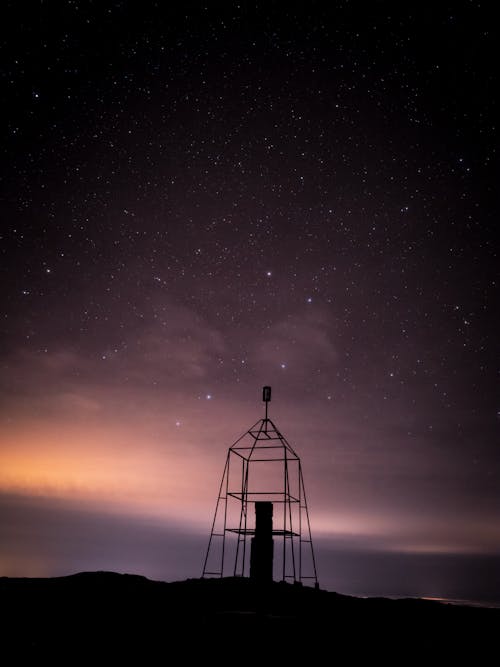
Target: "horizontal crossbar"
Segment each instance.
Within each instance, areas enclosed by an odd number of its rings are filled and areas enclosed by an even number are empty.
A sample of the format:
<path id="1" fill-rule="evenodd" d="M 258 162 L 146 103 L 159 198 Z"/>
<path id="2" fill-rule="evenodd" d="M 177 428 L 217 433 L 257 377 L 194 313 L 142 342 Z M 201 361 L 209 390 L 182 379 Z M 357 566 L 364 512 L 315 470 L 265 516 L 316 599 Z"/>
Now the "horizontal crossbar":
<path id="1" fill-rule="evenodd" d="M 246 498 L 247 502 L 251 502 L 252 501 L 251 497 L 263 495 L 268 496 L 280 496 L 284 497 L 284 500 L 273 500 L 272 502 L 281 503 L 286 502 L 297 503 L 300 501 L 293 496 L 289 494 L 285 494 L 284 492 L 271 492 L 263 491 L 265 492 L 248 491 L 245 495 L 241 492 L 228 492 L 227 495 L 241 501 Z"/>
<path id="2" fill-rule="evenodd" d="M 226 528 L 227 532 L 235 533 L 241 535 L 255 535 L 255 529 Z M 286 530 L 273 530 L 271 535 L 275 535 L 287 537 L 299 537 L 299 534 L 292 531 Z"/>

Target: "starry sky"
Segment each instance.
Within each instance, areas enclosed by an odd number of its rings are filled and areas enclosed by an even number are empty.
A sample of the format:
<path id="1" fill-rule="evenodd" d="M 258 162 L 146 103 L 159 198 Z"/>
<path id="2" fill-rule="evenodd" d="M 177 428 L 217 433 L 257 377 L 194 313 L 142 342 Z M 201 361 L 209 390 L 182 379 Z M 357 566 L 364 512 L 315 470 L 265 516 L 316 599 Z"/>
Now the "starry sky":
<path id="1" fill-rule="evenodd" d="M 1 223 L 0 470 L 0 576 L 48 576 L 93 569 L 132 571 L 162 579 L 199 576 L 227 447 L 262 415 L 261 385 L 273 385 L 270 415 L 302 458 L 321 583 L 332 589 L 360 594 L 409 594 L 499 599 L 500 505 L 497 201 L 495 187 L 498 181 L 496 22 L 484 3 L 235 3 L 71 2 L 9 3 L 3 22 Z"/>

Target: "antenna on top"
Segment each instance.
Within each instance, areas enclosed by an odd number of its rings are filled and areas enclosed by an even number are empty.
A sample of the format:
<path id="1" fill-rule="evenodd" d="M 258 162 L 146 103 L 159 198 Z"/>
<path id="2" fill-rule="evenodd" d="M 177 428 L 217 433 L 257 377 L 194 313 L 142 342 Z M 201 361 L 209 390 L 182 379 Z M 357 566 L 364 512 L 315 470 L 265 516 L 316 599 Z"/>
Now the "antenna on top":
<path id="1" fill-rule="evenodd" d="M 265 403 L 265 418 L 267 421 L 268 417 L 268 404 L 271 400 L 271 387 L 269 386 L 264 386 L 263 389 L 263 399 L 262 399 Z"/>

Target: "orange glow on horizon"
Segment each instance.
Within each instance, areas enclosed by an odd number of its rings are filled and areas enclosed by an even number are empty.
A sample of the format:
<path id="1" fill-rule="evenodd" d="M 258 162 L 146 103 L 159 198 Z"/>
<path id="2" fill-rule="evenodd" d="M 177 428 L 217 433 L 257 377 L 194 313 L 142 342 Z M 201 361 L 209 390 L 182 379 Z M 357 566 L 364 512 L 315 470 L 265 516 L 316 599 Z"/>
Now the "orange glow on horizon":
<path id="1" fill-rule="evenodd" d="M 25 495 L 34 495 L 97 502 L 114 511 L 178 518 L 180 507 L 182 520 L 199 517 L 200 508 L 212 505 L 216 486 L 205 482 L 211 464 L 202 458 L 199 462 L 190 454 L 190 444 L 162 445 L 137 436 L 129 431 L 66 427 L 57 429 L 33 425 L 17 431 L 13 429 L 3 433 L 0 443 L 0 491 Z"/>
<path id="2" fill-rule="evenodd" d="M 224 463 L 225 445 L 220 443 L 212 449 L 187 430 L 172 431 L 171 441 L 164 438 L 160 430 L 145 432 L 137 424 L 117 423 L 110 425 L 61 422 L 57 423 L 26 421 L 3 429 L 0 439 L 0 492 L 30 497 L 36 496 L 89 504 L 103 512 L 182 522 L 204 533 L 208 533 Z M 314 537 L 327 540 L 338 545 L 355 544 L 361 548 L 412 553 L 483 553 L 499 551 L 499 537 L 488 516 L 481 522 L 474 517 L 461 516 L 459 524 L 451 523 L 447 517 L 433 516 L 430 523 L 429 516 L 383 512 L 359 503 L 357 508 L 346 506 L 337 510 L 332 499 L 322 497 L 328 487 L 316 488 L 318 502 L 311 504 L 311 526 Z"/>

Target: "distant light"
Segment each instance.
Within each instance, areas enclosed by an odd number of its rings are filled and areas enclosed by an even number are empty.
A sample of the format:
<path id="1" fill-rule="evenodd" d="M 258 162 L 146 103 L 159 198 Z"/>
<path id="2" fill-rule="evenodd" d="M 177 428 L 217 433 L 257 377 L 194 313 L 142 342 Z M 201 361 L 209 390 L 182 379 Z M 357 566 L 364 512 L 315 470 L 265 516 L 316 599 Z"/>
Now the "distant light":
<path id="1" fill-rule="evenodd" d="M 267 271 L 266 274 L 269 278 L 270 277 L 272 276 L 272 272 L 271 271 Z"/>
<path id="2" fill-rule="evenodd" d="M 176 421 L 175 424 L 176 427 L 180 427 L 181 426 L 181 422 L 180 421 Z"/>
<path id="3" fill-rule="evenodd" d="M 211 394 L 207 394 L 206 397 L 207 400 L 211 400 L 212 399 L 212 395 Z"/>
<path id="4" fill-rule="evenodd" d="M 307 303 L 312 303 L 312 297 L 308 297 L 307 299 Z"/>
<path id="5" fill-rule="evenodd" d="M 286 364 L 285 363 L 281 363 L 281 368 L 284 369 L 286 368 Z"/>

